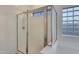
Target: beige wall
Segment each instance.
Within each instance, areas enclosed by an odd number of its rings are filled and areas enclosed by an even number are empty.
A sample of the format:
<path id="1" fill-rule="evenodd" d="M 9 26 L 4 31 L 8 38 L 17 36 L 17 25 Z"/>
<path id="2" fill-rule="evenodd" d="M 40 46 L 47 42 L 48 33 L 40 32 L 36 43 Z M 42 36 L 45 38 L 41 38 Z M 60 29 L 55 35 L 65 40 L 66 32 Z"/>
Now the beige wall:
<path id="1" fill-rule="evenodd" d="M 47 5 L 17 5 L 16 8 L 16 14 L 23 12 L 26 12 L 28 10 L 26 9 L 31 10 L 38 8 L 46 6 Z"/>
<path id="2" fill-rule="evenodd" d="M 25 12 L 28 10 L 26 9 L 31 10 L 33 8 L 32 5 L 17 5 L 16 8 L 16 14 L 20 13 Z"/>
<path id="3" fill-rule="evenodd" d="M 8 6 L 4 5 L 3 7 L 1 4 L 0 9 L 0 53 L 16 53 L 16 13 L 15 15 L 16 11 L 15 13 L 15 7 L 13 6 Z"/>
<path id="4" fill-rule="evenodd" d="M 34 9 L 46 6 L 47 5 L 34 5 L 33 4 L 32 9 Z"/>

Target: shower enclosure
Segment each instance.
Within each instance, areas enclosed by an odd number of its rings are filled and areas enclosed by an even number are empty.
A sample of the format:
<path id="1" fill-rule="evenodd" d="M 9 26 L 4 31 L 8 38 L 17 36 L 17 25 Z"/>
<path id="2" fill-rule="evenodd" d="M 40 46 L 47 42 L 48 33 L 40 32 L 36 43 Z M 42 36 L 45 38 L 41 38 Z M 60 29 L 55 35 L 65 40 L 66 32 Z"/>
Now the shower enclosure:
<path id="1" fill-rule="evenodd" d="M 54 6 L 44 6 L 46 7 L 42 7 L 37 9 L 32 10 L 28 10 L 25 12 L 18 14 L 17 15 L 17 49 L 18 53 L 29 54 L 34 53 L 32 54 L 36 53 L 40 53 L 40 52 L 44 47 L 48 45 L 52 46 L 55 42 L 57 38 L 57 28 L 56 30 L 57 26 L 56 21 L 57 23 L 56 16 L 56 12 L 54 8 L 52 7 Z"/>

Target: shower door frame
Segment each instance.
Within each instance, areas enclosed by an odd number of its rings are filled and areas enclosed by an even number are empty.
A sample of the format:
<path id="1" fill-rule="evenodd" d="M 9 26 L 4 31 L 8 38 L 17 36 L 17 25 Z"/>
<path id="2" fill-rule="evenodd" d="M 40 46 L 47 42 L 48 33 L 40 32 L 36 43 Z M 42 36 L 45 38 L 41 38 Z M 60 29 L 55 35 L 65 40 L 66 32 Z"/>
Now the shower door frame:
<path id="1" fill-rule="evenodd" d="M 26 18 L 27 22 L 27 26 L 26 37 L 27 35 L 26 42 L 26 54 L 28 54 L 28 9 L 27 12 L 23 12 L 16 15 L 17 20 L 16 24 L 17 22 L 17 52 L 19 52 L 23 54 L 25 54 L 25 53 L 19 50 L 18 47 L 18 16 L 22 14 L 26 14 L 27 16 L 27 20 Z"/>
<path id="2" fill-rule="evenodd" d="M 58 28 L 57 24 L 58 26 L 57 21 L 57 12 L 54 6 L 52 4 L 52 9 L 51 20 L 51 32 L 54 30 L 52 30 L 52 26 L 53 14 L 53 9 L 56 14 L 55 17 L 56 15 L 56 21 L 55 19 L 56 23 L 55 22 L 56 28 L 55 26 L 56 30 L 56 34 L 55 37 L 56 35 L 55 39 L 56 37 L 55 41 L 53 41 L 54 39 L 52 38 L 53 34 L 51 33 L 51 39 L 52 45 L 50 46 L 54 46 L 57 41 L 58 37 L 57 39 L 57 28 L 58 30 L 57 26 Z"/>

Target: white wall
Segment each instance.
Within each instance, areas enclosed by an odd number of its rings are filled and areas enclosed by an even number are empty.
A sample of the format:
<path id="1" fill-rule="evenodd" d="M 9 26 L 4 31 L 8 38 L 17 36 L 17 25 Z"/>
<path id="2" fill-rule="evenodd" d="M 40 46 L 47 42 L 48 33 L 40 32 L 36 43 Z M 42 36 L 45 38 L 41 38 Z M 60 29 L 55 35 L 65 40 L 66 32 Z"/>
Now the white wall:
<path id="1" fill-rule="evenodd" d="M 33 6 L 31 5 L 16 5 L 16 14 L 24 12 L 27 12 L 27 8 L 29 10 L 33 9 Z"/>
<path id="2" fill-rule="evenodd" d="M 0 53 L 15 53 L 16 51 L 16 20 L 15 7 L 13 6 L 9 6 L 5 5 L 7 6 L 3 5 L 5 6 L 0 6 Z"/>

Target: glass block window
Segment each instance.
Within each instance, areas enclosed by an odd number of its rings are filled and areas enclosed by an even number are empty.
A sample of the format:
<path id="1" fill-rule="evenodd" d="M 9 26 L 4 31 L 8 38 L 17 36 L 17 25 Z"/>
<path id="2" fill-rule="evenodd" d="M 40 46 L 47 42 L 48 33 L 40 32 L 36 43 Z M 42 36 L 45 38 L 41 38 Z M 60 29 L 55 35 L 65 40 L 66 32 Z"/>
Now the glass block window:
<path id="1" fill-rule="evenodd" d="M 76 7 L 72 7 L 64 8 L 62 11 L 62 19 L 63 23 L 62 24 L 63 34 L 70 35 L 79 35 L 79 6 L 74 6 Z"/>
<path id="2" fill-rule="evenodd" d="M 33 12 L 32 15 L 35 16 L 44 16 L 44 11 L 39 11 L 37 12 Z M 48 9 L 47 12 L 50 17 L 51 14 L 51 9 Z"/>

